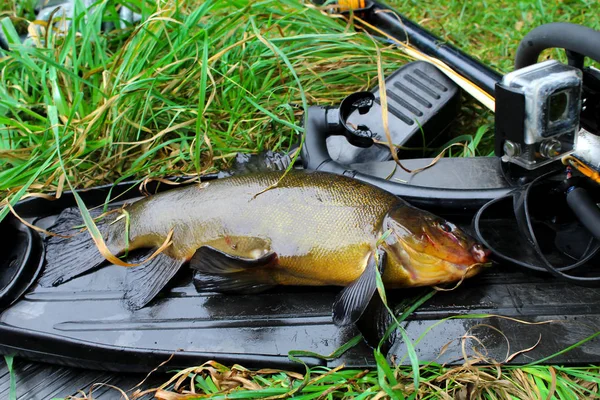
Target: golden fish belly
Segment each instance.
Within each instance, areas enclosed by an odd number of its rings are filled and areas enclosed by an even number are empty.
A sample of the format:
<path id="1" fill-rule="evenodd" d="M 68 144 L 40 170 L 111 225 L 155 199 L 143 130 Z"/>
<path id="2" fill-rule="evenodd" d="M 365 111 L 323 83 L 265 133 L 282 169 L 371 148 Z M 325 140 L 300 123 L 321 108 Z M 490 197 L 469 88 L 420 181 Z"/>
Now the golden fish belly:
<path id="1" fill-rule="evenodd" d="M 274 283 L 285 285 L 331 285 L 346 286 L 360 277 L 364 270 L 367 259 L 372 250 L 372 243 L 358 243 L 353 246 L 340 249 L 335 252 L 328 252 L 316 250 L 306 255 L 280 258 L 279 265 L 271 269 Z"/>

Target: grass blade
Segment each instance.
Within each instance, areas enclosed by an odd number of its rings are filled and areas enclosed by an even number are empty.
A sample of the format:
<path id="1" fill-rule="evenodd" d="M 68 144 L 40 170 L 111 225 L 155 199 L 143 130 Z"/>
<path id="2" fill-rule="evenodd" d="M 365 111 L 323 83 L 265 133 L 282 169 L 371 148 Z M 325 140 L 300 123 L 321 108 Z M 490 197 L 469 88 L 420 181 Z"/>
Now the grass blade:
<path id="1" fill-rule="evenodd" d="M 10 355 L 4 355 L 4 357 L 7 367 L 9 374 L 9 389 L 8 400 L 17 400 L 16 389 L 16 379 L 13 367 L 14 356 Z"/>

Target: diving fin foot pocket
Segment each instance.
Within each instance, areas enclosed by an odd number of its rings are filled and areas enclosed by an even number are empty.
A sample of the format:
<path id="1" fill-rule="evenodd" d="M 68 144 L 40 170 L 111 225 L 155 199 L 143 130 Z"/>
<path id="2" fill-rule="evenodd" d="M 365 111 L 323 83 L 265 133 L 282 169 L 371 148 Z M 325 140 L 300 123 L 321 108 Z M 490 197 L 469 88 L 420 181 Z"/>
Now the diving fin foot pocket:
<path id="1" fill-rule="evenodd" d="M 404 65 L 385 80 L 385 87 L 388 109 L 388 126 L 393 144 L 397 146 L 420 148 L 441 146 L 446 140 L 442 135 L 457 116 L 460 106 L 460 91 L 457 85 L 435 66 L 425 61 L 414 61 Z M 377 144 L 364 148 L 351 145 L 344 136 L 329 136 L 327 140 L 327 150 L 333 160 L 343 165 L 392 160 L 389 145 Z M 357 109 L 351 112 L 347 118 L 347 123 L 370 132 L 370 137 L 382 142 L 387 142 L 382 117 L 381 94 L 378 86 L 371 91 L 374 96 L 374 103 L 367 112 Z M 409 151 L 401 157 L 406 158 L 423 156 L 423 152 Z M 427 138 L 426 146 L 422 141 Z"/>
<path id="2" fill-rule="evenodd" d="M 371 299 L 362 315 L 356 322 L 356 326 L 363 336 L 363 338 L 370 347 L 375 348 L 381 344 L 381 352 L 386 355 L 398 339 L 398 329 L 394 329 L 389 336 L 384 339 L 385 334 L 395 321 L 385 306 L 380 296 L 377 292 Z"/>

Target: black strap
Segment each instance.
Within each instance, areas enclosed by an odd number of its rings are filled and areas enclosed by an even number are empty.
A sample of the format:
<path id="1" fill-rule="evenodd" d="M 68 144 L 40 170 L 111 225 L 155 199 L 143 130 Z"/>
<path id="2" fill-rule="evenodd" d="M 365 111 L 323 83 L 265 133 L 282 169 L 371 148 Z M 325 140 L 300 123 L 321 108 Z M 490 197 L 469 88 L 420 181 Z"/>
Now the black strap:
<path id="1" fill-rule="evenodd" d="M 585 286 L 600 286 L 600 277 L 582 277 L 564 273 L 567 271 L 573 270 L 584 265 L 594 257 L 600 249 L 600 245 L 597 240 L 591 239 L 586 250 L 580 259 L 574 263 L 563 267 L 556 267 L 550 263 L 542 251 L 533 229 L 532 218 L 529 206 L 529 200 L 533 187 L 558 172 L 552 171 L 537 178 L 526 186 L 514 190 L 504 196 L 494 199 L 483 206 L 477 213 L 474 218 L 474 228 L 479 241 L 493 253 L 497 258 L 534 271 L 548 272 L 557 277 L 575 284 Z M 481 218 L 485 211 L 498 202 L 512 198 L 513 202 L 513 207 L 518 228 L 523 237 L 534 251 L 539 261 L 540 265 L 534 265 L 524 261 L 513 258 L 499 251 L 486 240 L 481 231 Z"/>

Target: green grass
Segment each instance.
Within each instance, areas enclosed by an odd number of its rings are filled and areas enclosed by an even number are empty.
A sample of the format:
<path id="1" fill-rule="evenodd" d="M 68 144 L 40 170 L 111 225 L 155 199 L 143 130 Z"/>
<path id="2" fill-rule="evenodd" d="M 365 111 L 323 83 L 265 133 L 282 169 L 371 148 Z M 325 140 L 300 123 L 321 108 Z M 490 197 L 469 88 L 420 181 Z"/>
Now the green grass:
<path id="1" fill-rule="evenodd" d="M 349 369 L 337 369 L 315 368 L 310 371 L 309 381 L 299 394 L 297 388 L 304 383 L 304 376 L 284 371 L 251 371 L 239 366 L 229 368 L 216 363 L 208 363 L 194 369 L 184 371 L 177 378 L 183 378 L 181 384 L 169 384 L 167 389 L 160 389 L 157 393 L 158 399 L 197 399 L 209 397 L 215 399 L 228 399 L 285 398 L 291 395 L 296 399 L 373 399 L 377 398 L 460 399 L 514 399 L 523 400 L 553 398 L 570 399 L 593 398 L 597 393 L 599 368 L 529 367 L 524 368 L 506 367 L 468 367 L 445 368 L 435 365 L 424 367 L 421 372 L 422 383 L 416 392 L 409 376 L 401 369 L 394 370 L 389 378 L 393 383 L 383 381 L 376 371 Z M 197 395 L 181 395 L 177 397 L 174 393 L 191 393 L 192 385 Z M 389 396 L 384 387 L 389 384 L 394 394 Z"/>
<path id="2" fill-rule="evenodd" d="M 26 30 L 22 18 L 3 19 L 2 28 L 13 41 L 12 52 L 0 60 L 2 79 L 0 86 L 0 189 L 5 197 L 22 187 L 28 192 L 57 190 L 64 182 L 57 155 L 57 147 L 65 160 L 67 177 L 77 188 L 164 175 L 202 173 L 226 167 L 236 152 L 257 152 L 267 149 L 286 150 L 299 141 L 303 93 L 309 104 L 337 104 L 346 94 L 375 86 L 377 79 L 375 45 L 368 37 L 343 23 L 293 1 L 235 2 L 206 2 L 200 7 L 191 7 L 189 2 L 161 2 L 158 8 L 140 0 L 132 2 L 144 15 L 144 24 L 103 34 L 99 32 L 100 22 L 115 19 L 115 1 L 100 1 L 95 13 L 80 13 L 74 22 L 81 33 L 70 30 L 66 36 L 50 32 L 47 43 L 19 45 L 13 25 Z M 510 71 L 517 41 L 529 28 L 555 20 L 581 22 L 599 29 L 600 16 L 589 12 L 585 2 L 563 3 L 531 2 L 487 2 L 468 4 L 456 1 L 434 2 L 395 1 L 394 5 L 416 21 L 501 71 Z M 470 154 L 489 155 L 493 147 L 493 114 L 466 97 L 454 135 L 469 144 Z M 398 50 L 387 47 L 381 51 L 385 73 L 408 61 Z M 49 106 L 56 105 L 60 140 L 57 144 L 52 133 Z M 27 16 L 26 0 L 3 13 Z"/>
<path id="3" fill-rule="evenodd" d="M 266 149 L 285 150 L 300 139 L 299 117 L 303 111 L 302 96 L 311 104 L 334 104 L 351 92 L 372 86 L 377 72 L 374 45 L 368 37 L 349 31 L 336 21 L 292 1 L 268 1 L 252 4 L 238 1 L 226 6 L 224 2 L 207 2 L 197 9 L 184 9 L 167 4 L 156 10 L 143 8 L 146 19 L 139 27 L 103 35 L 98 34 L 99 23 L 114 3 L 103 2 L 86 24 L 81 17 L 74 22 L 83 34 L 77 37 L 72 30 L 64 37 L 50 35 L 48 43 L 43 47 L 15 44 L 11 53 L 0 62 L 4 75 L 0 93 L 0 133 L 0 189 L 7 191 L 23 186 L 37 174 L 30 191 L 57 189 L 62 174 L 56 152 L 60 148 L 69 180 L 79 187 L 174 174 L 201 173 L 224 167 L 236 152 L 258 152 Z M 400 52 L 389 49 L 383 51 L 385 71 L 391 71 L 407 60 Z M 51 133 L 51 105 L 57 108 L 59 144 Z M 10 36 L 10 23 L 4 19 L 4 28 Z M 40 168 L 50 158 L 50 165 Z"/>
<path id="4" fill-rule="evenodd" d="M 0 56 L 0 199 L 15 202 L 28 193 L 61 191 L 65 187 L 85 188 L 101 184 L 182 174 L 199 174 L 226 168 L 237 152 L 286 151 L 301 140 L 300 118 L 307 104 L 333 105 L 350 93 L 377 85 L 377 45 L 381 48 L 383 70 L 388 74 L 409 60 L 401 52 L 385 43 L 376 43 L 352 25 L 310 9 L 295 0 L 231 1 L 160 1 L 100 1 L 92 13 L 79 8 L 73 23 L 77 29 L 64 33 L 40 28 L 40 37 L 22 45 L 18 38 L 33 17 L 30 0 L 1 3 L 0 27 L 11 42 L 11 52 Z M 207 394 L 232 392 L 228 398 L 284 397 L 294 390 L 298 398 L 377 398 L 386 394 L 394 398 L 470 398 L 543 399 L 553 392 L 556 398 L 582 398 L 598 392 L 599 367 L 571 368 L 532 365 L 523 369 L 505 366 L 444 368 L 436 365 L 420 366 L 412 355 L 413 367 L 392 367 L 380 358 L 376 371 L 310 369 L 303 377 L 285 372 L 261 373 L 215 365 L 200 368 L 179 387 Z M 600 29 L 600 14 L 594 11 L 596 1 L 408 1 L 394 0 L 390 4 L 435 33 L 502 72 L 510 72 L 517 43 L 528 30 L 547 21 L 571 21 Z M 470 151 L 452 155 L 490 155 L 493 142 L 493 114 L 465 96 L 461 114 L 452 135 L 467 143 Z M 101 22 L 117 19 L 115 9 L 122 2 L 141 12 L 144 22 L 118 31 L 100 32 Z M 558 51 L 546 51 L 543 55 L 564 59 Z M 9 212 L 5 206 L 0 217 Z"/>
<path id="5" fill-rule="evenodd" d="M 492 0 L 477 2 L 469 2 L 453 0 L 438 1 L 434 0 L 391 0 L 387 4 L 394 4 L 395 8 L 445 40 L 452 43 L 498 71 L 505 73 L 512 71 L 514 66 L 514 57 L 518 44 L 523 36 L 532 29 L 540 25 L 553 22 L 568 22 L 582 24 L 594 29 L 600 29 L 600 17 L 597 12 L 599 4 L 593 0 L 544 1 L 540 0 Z M 540 60 L 549 57 L 565 60 L 562 50 L 549 50 L 542 53 Z"/>

